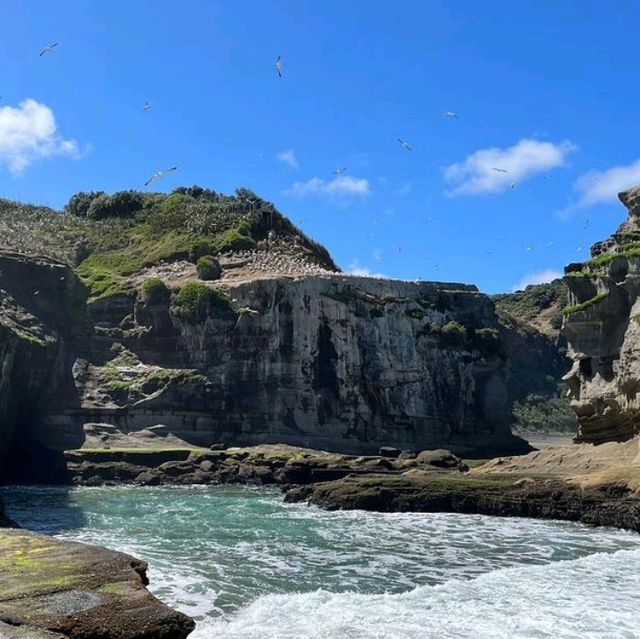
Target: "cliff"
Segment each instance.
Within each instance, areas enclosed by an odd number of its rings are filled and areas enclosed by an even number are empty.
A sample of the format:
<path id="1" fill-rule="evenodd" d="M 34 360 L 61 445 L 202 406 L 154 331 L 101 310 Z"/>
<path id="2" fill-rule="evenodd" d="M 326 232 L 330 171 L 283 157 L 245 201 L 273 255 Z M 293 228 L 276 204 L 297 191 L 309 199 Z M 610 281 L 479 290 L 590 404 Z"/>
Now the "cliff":
<path id="1" fill-rule="evenodd" d="M 579 419 L 578 441 L 596 443 L 628 440 L 640 431 L 640 301 L 638 297 L 640 288 L 640 187 L 619 194 L 619 199 L 628 208 L 629 216 L 610 238 L 594 245 L 591 249 L 591 259 L 583 263 L 569 264 L 565 270 L 565 280 L 569 288 L 569 304 L 564 310 L 563 332 L 569 344 L 569 354 L 573 361 L 573 366 L 565 378 L 571 392 L 571 404 Z"/>
<path id="2" fill-rule="evenodd" d="M 340 273 L 326 249 L 313 242 L 270 205 L 243 188 L 232 197 L 193 187 L 169 195 L 129 192 L 112 195 L 78 194 L 62 213 L 0 200 L 0 231 L 12 249 L 61 257 L 65 262 L 4 252 L 0 280 L 5 307 L 20 309 L 1 313 L 12 337 L 3 348 L 2 427 L 8 438 L 28 452 L 82 447 L 91 424 L 107 424 L 126 434 L 161 424 L 169 432 L 192 445 L 281 443 L 363 454 L 389 444 L 409 449 L 448 448 L 463 454 L 518 453 L 528 446 L 510 433 L 513 400 L 528 390 L 531 369 L 547 367 L 548 353 L 539 358 L 538 336 L 514 320 L 505 321 L 496 312 L 492 300 L 469 285 L 352 277 Z M 32 480 L 34 471 L 21 459 L 12 477 Z M 25 325 L 37 326 L 38 341 L 24 338 Z M 86 305 L 79 280 L 86 286 Z"/>
<path id="3" fill-rule="evenodd" d="M 48 258 L 36 257 L 27 259 L 18 253 L 0 252 L 0 470 L 5 452 L 20 448 L 30 425 L 37 421 L 41 413 L 63 396 L 73 396 L 75 391 L 71 372 L 75 356 L 69 345 L 91 328 L 86 311 L 86 294 L 82 285 L 67 265 Z M 29 454 L 20 463 L 29 464 Z"/>

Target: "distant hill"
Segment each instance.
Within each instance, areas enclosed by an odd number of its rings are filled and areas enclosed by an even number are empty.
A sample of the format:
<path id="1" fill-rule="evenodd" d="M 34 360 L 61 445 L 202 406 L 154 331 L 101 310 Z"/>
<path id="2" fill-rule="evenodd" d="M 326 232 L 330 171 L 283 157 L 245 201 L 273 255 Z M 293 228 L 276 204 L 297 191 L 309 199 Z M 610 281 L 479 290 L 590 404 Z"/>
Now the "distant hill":
<path id="1" fill-rule="evenodd" d="M 577 419 L 566 398 L 568 388 L 560 379 L 570 369 L 570 361 L 566 356 L 566 342 L 560 334 L 562 323 L 562 309 L 566 306 L 568 289 L 562 278 L 548 283 L 528 286 L 525 290 L 491 296 L 503 322 L 512 328 L 519 326 L 518 330 L 528 332 L 532 335 L 537 332 L 542 339 L 525 341 L 538 352 L 538 356 L 514 348 L 513 377 L 512 390 L 519 399 L 515 402 L 513 411 L 516 418 L 515 428 L 517 432 L 537 431 L 577 433 Z M 539 365 L 542 358 L 546 363 L 540 370 Z M 536 361 L 538 368 L 532 365 Z"/>
<path id="2" fill-rule="evenodd" d="M 498 294 L 491 296 L 498 309 L 532 326 L 538 330 L 550 336 L 557 336 L 562 323 L 562 308 L 566 307 L 568 290 L 566 284 L 559 278 L 548 283 L 527 286 L 525 290 L 520 290 L 513 293 Z"/>

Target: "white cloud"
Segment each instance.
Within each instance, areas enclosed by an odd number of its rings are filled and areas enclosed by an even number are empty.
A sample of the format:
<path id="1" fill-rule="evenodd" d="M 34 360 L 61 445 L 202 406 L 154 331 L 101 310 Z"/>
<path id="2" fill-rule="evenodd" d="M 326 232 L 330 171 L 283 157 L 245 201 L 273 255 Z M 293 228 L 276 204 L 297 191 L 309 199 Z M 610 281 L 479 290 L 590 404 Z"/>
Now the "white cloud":
<path id="1" fill-rule="evenodd" d="M 5 106 L 0 108 L 0 163 L 5 163 L 13 174 L 19 174 L 36 159 L 57 155 L 76 157 L 80 155 L 77 142 L 73 140 L 65 140 L 57 132 L 57 127 L 54 114 L 50 108 L 32 99 L 26 99 L 17 107 Z"/>
<path id="2" fill-rule="evenodd" d="M 351 275 L 363 277 L 383 278 L 387 278 L 387 276 L 381 273 L 375 272 L 366 267 L 359 264 L 358 260 L 354 260 L 354 261 L 350 263 L 346 271 L 346 273 Z"/>
<path id="3" fill-rule="evenodd" d="M 279 162 L 286 164 L 292 168 L 297 169 L 299 168 L 299 164 L 294 150 L 289 149 L 278 153 L 276 157 Z"/>
<path id="4" fill-rule="evenodd" d="M 529 139 L 522 139 L 516 144 L 507 148 L 493 147 L 479 150 L 466 157 L 464 161 L 447 166 L 444 171 L 444 178 L 453 187 L 446 195 L 471 195 L 503 191 L 509 187 L 511 183 L 518 183 L 538 173 L 565 165 L 566 156 L 576 148 L 569 140 L 557 144 Z M 502 169 L 507 172 L 496 171 L 495 168 Z"/>
<path id="5" fill-rule="evenodd" d="M 618 193 L 632 187 L 640 185 L 640 158 L 627 166 L 616 166 L 601 172 L 592 171 L 579 177 L 573 186 L 579 194 L 578 202 L 570 208 L 582 208 L 605 202 L 616 200 Z"/>
<path id="6" fill-rule="evenodd" d="M 513 288 L 514 291 L 523 290 L 529 285 L 546 283 L 563 276 L 562 272 L 552 269 L 543 269 L 543 270 L 530 273 L 525 275 Z"/>
<path id="7" fill-rule="evenodd" d="M 409 194 L 411 190 L 412 186 L 411 182 L 404 182 L 395 192 L 396 195 L 400 196 Z"/>
<path id="8" fill-rule="evenodd" d="M 295 182 L 290 189 L 286 191 L 287 194 L 299 197 L 304 197 L 310 195 L 324 195 L 340 197 L 347 196 L 353 196 L 364 197 L 370 194 L 370 186 L 368 180 L 351 176 L 339 176 L 329 181 L 326 181 L 318 177 L 314 177 L 305 182 Z"/>

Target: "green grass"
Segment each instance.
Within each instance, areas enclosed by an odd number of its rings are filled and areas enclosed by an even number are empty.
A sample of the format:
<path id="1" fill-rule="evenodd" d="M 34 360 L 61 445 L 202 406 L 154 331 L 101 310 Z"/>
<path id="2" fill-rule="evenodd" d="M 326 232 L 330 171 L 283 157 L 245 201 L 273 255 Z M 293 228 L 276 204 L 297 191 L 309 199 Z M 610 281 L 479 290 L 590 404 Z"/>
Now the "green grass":
<path id="1" fill-rule="evenodd" d="M 586 301 L 579 304 L 574 305 L 565 307 L 562 312 L 566 316 L 583 311 L 592 306 L 598 303 L 608 296 L 608 292 L 604 292 L 598 294 Z"/>
<path id="2" fill-rule="evenodd" d="M 143 269 L 161 262 L 199 258 L 197 246 L 207 246 L 212 254 L 252 249 L 272 231 L 283 237 L 296 237 L 300 248 L 312 261 L 329 270 L 339 271 L 326 249 L 309 238 L 268 202 L 246 189 L 239 189 L 231 196 L 192 186 L 172 194 L 131 192 L 109 195 L 109 206 L 102 212 L 111 216 L 100 221 L 71 213 L 79 207 L 68 207 L 67 212 L 61 213 L 47 207 L 31 205 L 0 199 L 0 234 L 4 246 L 27 254 L 44 255 L 78 266 L 77 272 L 89 290 L 89 302 L 121 293 L 135 293 L 128 280 Z"/>
<path id="3" fill-rule="evenodd" d="M 189 282 L 180 289 L 172 301 L 172 307 L 177 316 L 181 319 L 189 323 L 196 323 L 204 320 L 216 311 L 223 313 L 227 313 L 231 312 L 230 302 L 229 298 L 225 294 L 206 285 L 200 282 Z"/>

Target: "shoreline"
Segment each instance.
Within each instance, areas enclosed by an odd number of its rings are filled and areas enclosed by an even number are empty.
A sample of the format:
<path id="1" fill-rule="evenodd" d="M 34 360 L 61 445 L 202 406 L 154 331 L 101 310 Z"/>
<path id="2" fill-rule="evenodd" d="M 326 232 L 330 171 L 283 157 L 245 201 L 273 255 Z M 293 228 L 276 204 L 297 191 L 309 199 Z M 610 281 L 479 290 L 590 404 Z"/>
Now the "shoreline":
<path id="1" fill-rule="evenodd" d="M 611 458 L 634 455 L 636 439 L 622 444 L 597 447 L 586 445 L 552 446 L 524 456 L 483 460 L 463 460 L 445 450 L 412 452 L 383 447 L 378 455 L 346 455 L 284 445 L 264 445 L 245 448 L 214 446 L 214 450 L 186 448 L 164 449 L 81 449 L 65 453 L 66 470 L 56 483 L 93 486 L 106 484 L 163 485 L 227 485 L 240 484 L 278 487 L 284 494 L 285 501 L 305 501 L 330 510 L 343 509 L 377 510 L 383 512 L 452 512 L 565 520 L 623 528 L 640 532 L 640 492 L 636 485 L 635 466 L 611 466 Z M 580 475 L 581 464 L 593 470 Z"/>

